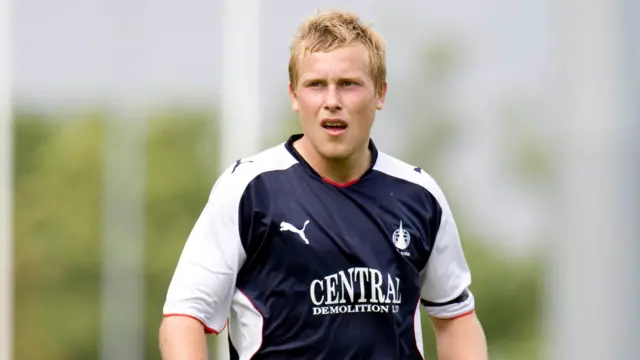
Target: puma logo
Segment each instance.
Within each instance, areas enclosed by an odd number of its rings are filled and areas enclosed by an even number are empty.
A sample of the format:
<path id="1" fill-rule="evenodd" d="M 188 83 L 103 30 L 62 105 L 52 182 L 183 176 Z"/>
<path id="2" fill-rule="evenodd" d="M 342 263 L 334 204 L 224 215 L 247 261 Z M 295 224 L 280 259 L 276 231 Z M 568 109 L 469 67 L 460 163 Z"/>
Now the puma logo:
<path id="1" fill-rule="evenodd" d="M 281 222 L 280 227 L 280 231 L 283 232 L 287 231 L 292 232 L 298 234 L 303 241 L 307 244 L 309 244 L 309 242 L 304 232 L 307 225 L 308 225 L 309 221 L 310 220 L 306 220 L 302 228 L 303 229 L 298 229 L 289 223 L 287 222 Z"/>

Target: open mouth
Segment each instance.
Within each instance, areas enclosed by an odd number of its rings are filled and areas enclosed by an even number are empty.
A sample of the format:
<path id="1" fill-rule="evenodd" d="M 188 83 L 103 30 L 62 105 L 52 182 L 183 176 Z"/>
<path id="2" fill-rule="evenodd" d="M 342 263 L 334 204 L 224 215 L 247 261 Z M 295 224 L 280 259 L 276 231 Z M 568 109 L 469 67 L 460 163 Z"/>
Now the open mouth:
<path id="1" fill-rule="evenodd" d="M 347 128 L 347 123 L 341 120 L 323 120 L 321 124 L 322 127 L 327 130 L 332 131 L 338 131 L 343 130 Z"/>

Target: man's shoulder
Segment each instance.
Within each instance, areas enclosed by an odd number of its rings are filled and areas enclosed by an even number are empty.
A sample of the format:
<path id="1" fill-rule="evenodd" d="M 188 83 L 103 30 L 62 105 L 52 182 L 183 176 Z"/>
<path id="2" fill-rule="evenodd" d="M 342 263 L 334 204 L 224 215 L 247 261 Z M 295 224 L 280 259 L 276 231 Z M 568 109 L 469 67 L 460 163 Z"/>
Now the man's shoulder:
<path id="1" fill-rule="evenodd" d="M 226 167 L 215 183 L 212 193 L 221 191 L 238 198 L 243 194 L 249 184 L 260 175 L 268 172 L 285 170 L 296 164 L 297 160 L 290 154 L 282 143 L 247 157 L 238 159 L 231 164 L 226 164 Z"/>
<path id="2" fill-rule="evenodd" d="M 383 173 L 387 175 L 413 184 L 431 193 L 439 202 L 444 201 L 444 195 L 440 187 L 434 178 L 426 171 L 420 167 L 409 163 L 391 155 L 379 151 L 377 160 L 373 170 Z"/>
<path id="3" fill-rule="evenodd" d="M 283 144 L 279 144 L 277 145 L 245 158 L 240 158 L 230 165 L 225 172 L 226 175 L 241 178 L 252 178 L 262 173 L 271 171 L 284 170 L 298 162 L 289 152 Z"/>

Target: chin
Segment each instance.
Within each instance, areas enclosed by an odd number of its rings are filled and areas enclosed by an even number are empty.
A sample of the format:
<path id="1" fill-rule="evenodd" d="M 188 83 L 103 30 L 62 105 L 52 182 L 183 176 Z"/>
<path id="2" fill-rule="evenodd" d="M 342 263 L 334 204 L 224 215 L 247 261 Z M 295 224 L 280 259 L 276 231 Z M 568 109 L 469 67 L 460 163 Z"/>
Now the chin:
<path id="1" fill-rule="evenodd" d="M 320 155 L 327 159 L 336 160 L 343 160 L 349 158 L 354 152 L 352 148 L 343 145 L 333 144 L 325 144 L 325 146 L 321 146 L 318 148 Z"/>

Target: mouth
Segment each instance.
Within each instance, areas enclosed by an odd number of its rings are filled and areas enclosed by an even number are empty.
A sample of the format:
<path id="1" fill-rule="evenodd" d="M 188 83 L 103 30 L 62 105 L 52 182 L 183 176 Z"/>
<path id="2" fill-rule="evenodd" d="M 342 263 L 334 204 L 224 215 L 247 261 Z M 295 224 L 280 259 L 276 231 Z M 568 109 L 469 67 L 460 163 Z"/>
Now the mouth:
<path id="1" fill-rule="evenodd" d="M 338 135 L 346 130 L 348 126 L 346 122 L 344 120 L 338 119 L 323 119 L 321 123 L 321 125 L 325 131 L 332 135 Z"/>

